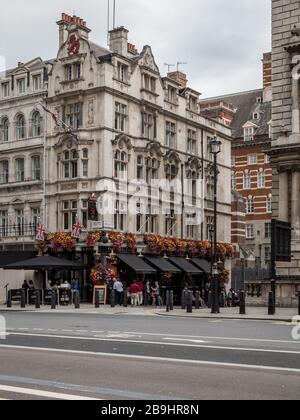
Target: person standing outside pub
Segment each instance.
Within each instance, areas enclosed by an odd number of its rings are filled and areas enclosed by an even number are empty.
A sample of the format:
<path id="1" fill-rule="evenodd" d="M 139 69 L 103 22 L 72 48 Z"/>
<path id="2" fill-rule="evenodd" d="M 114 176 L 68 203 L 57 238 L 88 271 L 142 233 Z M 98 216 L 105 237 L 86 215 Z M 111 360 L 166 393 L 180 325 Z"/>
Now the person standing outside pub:
<path id="1" fill-rule="evenodd" d="M 113 290 L 115 290 L 116 294 L 116 301 L 117 305 L 118 305 L 122 306 L 123 300 L 124 291 L 124 287 L 122 283 L 119 279 L 115 279 L 114 281 Z"/>
<path id="2" fill-rule="evenodd" d="M 140 288 L 139 284 L 136 281 L 130 286 L 129 291 L 129 292 L 131 296 L 131 306 L 138 306 L 139 300 L 139 294 Z"/>

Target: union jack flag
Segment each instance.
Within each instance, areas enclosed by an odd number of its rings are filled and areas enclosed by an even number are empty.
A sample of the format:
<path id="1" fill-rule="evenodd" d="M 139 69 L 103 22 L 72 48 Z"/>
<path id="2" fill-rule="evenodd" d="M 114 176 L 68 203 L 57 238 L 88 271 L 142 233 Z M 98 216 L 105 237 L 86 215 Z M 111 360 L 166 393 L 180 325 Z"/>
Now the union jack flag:
<path id="1" fill-rule="evenodd" d="M 45 234 L 46 230 L 44 226 L 43 225 L 39 225 L 37 228 L 36 233 L 36 240 L 39 241 L 44 241 L 45 239 Z"/>
<path id="2" fill-rule="evenodd" d="M 81 232 L 82 230 L 82 226 L 79 222 L 78 219 L 75 224 L 73 226 L 72 237 L 76 239 L 80 239 Z"/>

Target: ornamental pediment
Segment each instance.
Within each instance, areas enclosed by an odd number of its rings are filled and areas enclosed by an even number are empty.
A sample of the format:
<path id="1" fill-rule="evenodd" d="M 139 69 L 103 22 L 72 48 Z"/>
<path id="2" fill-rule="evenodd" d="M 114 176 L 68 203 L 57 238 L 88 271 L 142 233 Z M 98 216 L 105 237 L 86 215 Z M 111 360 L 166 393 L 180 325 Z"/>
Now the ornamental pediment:
<path id="1" fill-rule="evenodd" d="M 116 137 L 112 142 L 113 146 L 115 146 L 119 148 L 121 150 L 125 148 L 126 148 L 129 150 L 133 149 L 131 138 L 124 134 L 121 134 L 117 136 Z"/>
<path id="2" fill-rule="evenodd" d="M 150 46 L 145 46 L 141 54 L 141 58 L 139 64 L 141 64 L 139 65 L 156 73 L 159 73 L 159 69 L 155 61 L 154 56 L 152 52 L 152 50 Z"/>

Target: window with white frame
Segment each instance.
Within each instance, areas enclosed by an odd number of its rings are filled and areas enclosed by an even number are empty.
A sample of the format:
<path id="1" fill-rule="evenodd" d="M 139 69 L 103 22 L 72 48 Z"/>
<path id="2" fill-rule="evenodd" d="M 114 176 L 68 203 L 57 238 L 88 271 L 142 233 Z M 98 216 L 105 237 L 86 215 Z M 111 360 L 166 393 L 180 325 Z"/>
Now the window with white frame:
<path id="1" fill-rule="evenodd" d="M 244 141 L 246 142 L 253 141 L 254 137 L 254 128 L 252 127 L 246 127 L 248 128 L 244 128 Z"/>
<path id="2" fill-rule="evenodd" d="M 127 106 L 118 102 L 116 102 L 115 105 L 115 129 L 122 132 L 125 132 L 126 128 L 127 110 Z"/>
<path id="3" fill-rule="evenodd" d="M 254 237 L 254 225 L 252 224 L 247 224 L 246 227 L 246 239 L 253 239 Z"/>
<path id="4" fill-rule="evenodd" d="M 176 140 L 176 124 L 168 121 L 166 123 L 166 146 L 170 148 L 175 148 Z"/>
<path id="5" fill-rule="evenodd" d="M 0 184 L 7 184 L 9 181 L 9 161 L 7 160 L 2 160 L 4 161 L 0 161 Z"/>
<path id="6" fill-rule="evenodd" d="M 262 170 L 261 169 L 258 173 L 258 177 L 257 186 L 259 188 L 265 188 L 266 179 L 265 172 Z"/>
<path id="7" fill-rule="evenodd" d="M 151 113 L 144 112 L 143 114 L 142 112 L 142 136 L 150 140 L 154 140 L 156 137 L 156 117 Z"/>
<path id="8" fill-rule="evenodd" d="M 266 206 L 267 210 L 268 213 L 272 213 L 272 195 L 271 197 L 267 197 L 267 202 Z"/>
<path id="9" fill-rule="evenodd" d="M 82 176 L 84 177 L 88 177 L 89 161 L 89 154 L 88 149 L 83 149 L 82 152 Z"/>
<path id="10" fill-rule="evenodd" d="M 70 151 L 68 150 L 63 153 L 63 158 L 62 162 L 63 168 L 63 177 L 66 179 L 74 179 L 78 177 L 78 154 L 77 150 L 72 150 Z"/>
<path id="11" fill-rule="evenodd" d="M 33 156 L 31 159 L 31 166 L 32 176 L 32 180 L 41 180 L 41 160 L 40 156 Z"/>
<path id="12" fill-rule="evenodd" d="M 118 81 L 122 82 L 123 83 L 127 83 L 128 81 L 129 71 L 129 67 L 126 65 L 120 62 L 118 62 L 117 67 L 117 77 Z"/>
<path id="13" fill-rule="evenodd" d="M 19 95 L 21 95 L 25 93 L 26 87 L 26 82 L 25 78 L 23 78 L 18 80 L 17 81 L 17 91 Z"/>
<path id="14" fill-rule="evenodd" d="M 251 176 L 250 172 L 246 172 L 245 174 L 244 172 L 243 183 L 243 189 L 246 190 L 250 190 L 251 188 Z"/>
<path id="15" fill-rule="evenodd" d="M 2 95 L 5 99 L 6 98 L 10 96 L 10 83 L 8 82 L 6 82 L 2 84 Z"/>
<path id="16" fill-rule="evenodd" d="M 33 87 L 34 91 L 38 91 L 41 90 L 42 86 L 42 78 L 41 74 L 37 74 L 39 75 L 34 75 L 32 81 L 33 79 Z"/>
<path id="17" fill-rule="evenodd" d="M 76 223 L 78 206 L 77 201 L 73 200 L 68 200 L 70 201 L 63 201 L 62 203 L 63 223 L 63 227 L 65 231 L 69 231 L 72 230 L 74 224 Z"/>
<path id="18" fill-rule="evenodd" d="M 4 117 L 1 122 L 0 130 L 1 138 L 1 142 L 8 142 L 9 140 L 9 121 L 7 117 Z"/>
<path id="19" fill-rule="evenodd" d="M 18 158 L 20 159 L 16 159 L 16 164 L 15 162 L 16 168 L 16 182 L 24 182 L 25 180 L 25 162 L 24 158 Z"/>
<path id="20" fill-rule="evenodd" d="M 231 178 L 231 186 L 232 190 L 236 190 L 237 186 L 237 181 L 236 174 L 234 173 L 232 173 Z"/>
<path id="21" fill-rule="evenodd" d="M 187 137 L 188 137 L 187 142 L 187 152 L 191 154 L 197 154 L 197 133 L 195 130 L 189 129 L 188 128 Z"/>
<path id="22" fill-rule="evenodd" d="M 258 156 L 256 154 L 252 154 L 248 156 L 248 164 L 251 165 L 256 165 L 258 162 Z"/>
<path id="23" fill-rule="evenodd" d="M 254 201 L 253 197 L 249 197 L 246 201 L 246 213 L 249 214 L 253 214 L 255 210 Z"/>
<path id="24" fill-rule="evenodd" d="M 83 108 L 82 103 L 73 103 L 75 104 L 70 104 L 66 106 L 65 113 L 65 120 L 66 124 L 74 130 L 78 130 L 82 125 L 83 113 Z"/>
<path id="25" fill-rule="evenodd" d="M 25 117 L 22 115 L 18 115 L 16 121 L 16 136 L 17 140 L 24 139 L 26 134 L 26 126 Z"/>
<path id="26" fill-rule="evenodd" d="M 24 219 L 24 210 L 22 209 L 16 209 L 15 212 L 15 232 L 17 237 L 21 237 L 24 236 L 24 226 L 25 228 Z"/>
<path id="27" fill-rule="evenodd" d="M 272 224 L 268 222 L 269 223 L 265 223 L 265 237 L 266 239 L 270 239 L 271 237 L 272 228 Z"/>
<path id="28" fill-rule="evenodd" d="M 1 210 L 0 213 L 0 237 L 7 237 L 8 235 L 8 211 L 6 210 Z"/>
<path id="29" fill-rule="evenodd" d="M 145 232 L 145 233 L 150 234 L 154 234 L 158 232 L 158 216 L 156 215 L 151 214 L 151 209 L 148 208 L 148 214 L 146 215 Z"/>

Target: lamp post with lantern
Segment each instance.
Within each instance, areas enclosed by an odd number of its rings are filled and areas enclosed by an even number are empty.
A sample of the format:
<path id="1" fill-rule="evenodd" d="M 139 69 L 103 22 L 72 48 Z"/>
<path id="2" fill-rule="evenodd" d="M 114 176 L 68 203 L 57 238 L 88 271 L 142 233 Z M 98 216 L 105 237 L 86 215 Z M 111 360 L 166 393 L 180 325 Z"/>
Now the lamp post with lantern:
<path id="1" fill-rule="evenodd" d="M 222 142 L 215 137 L 209 143 L 210 152 L 213 156 L 213 163 L 214 185 L 214 223 L 213 246 L 213 257 L 212 280 L 212 306 L 211 311 L 214 315 L 220 313 L 220 304 L 219 271 L 218 266 L 217 243 L 217 188 L 218 176 L 219 174 L 217 162 L 217 158 L 221 151 Z"/>

